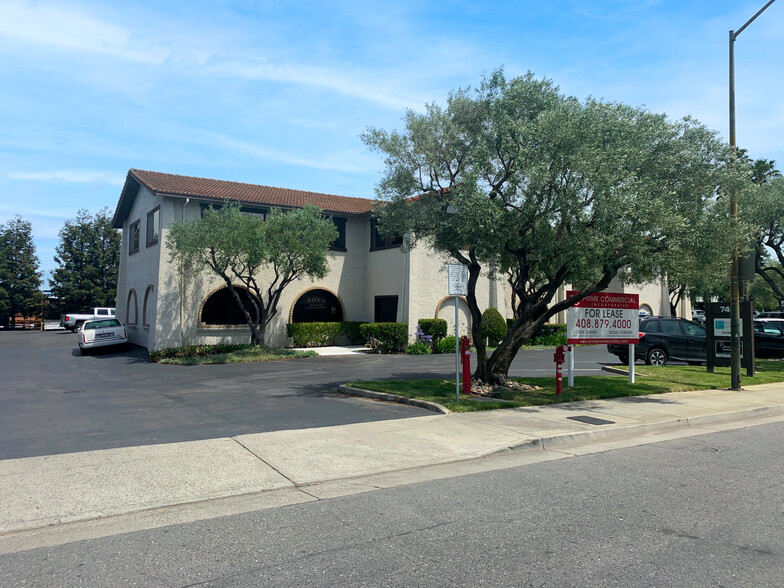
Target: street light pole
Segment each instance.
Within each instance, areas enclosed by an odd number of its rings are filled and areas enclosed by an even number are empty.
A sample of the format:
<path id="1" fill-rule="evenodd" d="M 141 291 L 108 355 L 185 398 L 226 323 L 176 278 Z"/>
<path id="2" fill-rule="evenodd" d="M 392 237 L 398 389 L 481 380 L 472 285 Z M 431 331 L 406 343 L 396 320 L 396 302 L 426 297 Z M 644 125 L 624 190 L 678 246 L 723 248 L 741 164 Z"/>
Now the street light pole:
<path id="1" fill-rule="evenodd" d="M 739 260 L 737 249 L 733 253 L 730 270 L 730 305 L 731 347 L 731 390 L 741 390 L 741 370 L 740 333 L 741 329 L 740 314 Z M 741 32 L 776 0 L 770 0 L 737 31 L 729 30 L 729 127 L 730 143 L 732 147 L 732 164 L 734 165 L 737 158 L 737 149 L 735 125 L 735 94 L 734 71 L 734 42 Z M 734 220 L 737 216 L 738 210 L 737 193 L 733 187 L 730 194 L 730 215 Z"/>

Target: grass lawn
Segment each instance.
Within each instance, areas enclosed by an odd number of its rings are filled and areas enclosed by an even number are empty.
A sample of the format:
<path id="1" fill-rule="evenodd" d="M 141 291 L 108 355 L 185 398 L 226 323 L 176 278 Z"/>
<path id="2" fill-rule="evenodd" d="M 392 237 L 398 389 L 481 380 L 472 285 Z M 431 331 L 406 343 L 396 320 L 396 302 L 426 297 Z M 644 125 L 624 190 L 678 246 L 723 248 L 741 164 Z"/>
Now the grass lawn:
<path id="1" fill-rule="evenodd" d="M 314 351 L 297 351 L 290 349 L 251 345 L 237 345 L 229 346 L 205 346 L 185 348 L 180 348 L 169 353 L 151 354 L 151 361 L 168 364 L 183 365 L 197 365 L 288 360 L 307 357 L 315 357 L 319 355 Z"/>
<path id="2" fill-rule="evenodd" d="M 511 378 L 517 381 L 540 388 L 532 391 L 510 390 L 501 394 L 496 400 L 461 396 L 460 403 L 455 402 L 455 380 L 414 380 L 360 381 L 350 382 L 348 386 L 411 397 L 438 403 L 455 412 L 465 412 L 481 410 L 550 404 L 554 403 L 636 396 L 670 392 L 730 388 L 730 368 L 716 368 L 713 374 L 707 374 L 705 366 L 635 366 L 635 384 L 629 384 L 627 376 L 585 376 L 575 377 L 575 388 L 566 387 L 566 374 L 564 374 L 563 393 L 560 398 L 555 395 L 555 378 Z M 784 361 L 770 360 L 758 360 L 755 378 L 743 377 L 744 386 L 784 381 Z"/>

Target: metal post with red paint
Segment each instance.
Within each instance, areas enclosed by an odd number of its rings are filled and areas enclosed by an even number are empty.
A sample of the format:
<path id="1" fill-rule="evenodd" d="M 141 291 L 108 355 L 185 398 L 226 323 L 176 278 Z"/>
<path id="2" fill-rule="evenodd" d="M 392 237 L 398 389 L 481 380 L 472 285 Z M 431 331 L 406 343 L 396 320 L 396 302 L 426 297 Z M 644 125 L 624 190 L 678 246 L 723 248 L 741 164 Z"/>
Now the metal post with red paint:
<path id="1" fill-rule="evenodd" d="M 468 336 L 462 336 L 460 340 L 462 371 L 462 386 L 464 394 L 470 394 L 471 392 L 470 354 L 470 342 Z"/>
<path id="2" fill-rule="evenodd" d="M 559 345 L 556 349 L 554 355 L 554 359 L 556 366 L 556 396 L 562 396 L 562 387 L 563 365 L 565 361 L 565 353 L 568 349 L 568 345 Z"/>

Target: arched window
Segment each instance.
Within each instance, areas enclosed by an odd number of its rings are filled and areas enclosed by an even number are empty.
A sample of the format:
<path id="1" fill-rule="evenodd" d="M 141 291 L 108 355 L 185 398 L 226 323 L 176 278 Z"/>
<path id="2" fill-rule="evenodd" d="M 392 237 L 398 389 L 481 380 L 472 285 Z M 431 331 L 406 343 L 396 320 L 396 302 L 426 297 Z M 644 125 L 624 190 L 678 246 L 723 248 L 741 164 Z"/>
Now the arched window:
<path id="1" fill-rule="evenodd" d="M 153 301 L 152 294 L 154 289 L 153 285 L 149 285 L 146 290 L 145 293 L 143 305 L 143 327 L 150 327 L 150 318 L 152 314 L 152 310 L 151 306 Z"/>
<path id="2" fill-rule="evenodd" d="M 126 309 L 126 325 L 136 325 L 138 320 L 138 304 L 137 295 L 135 289 L 131 289 L 128 294 Z"/>
<path id="3" fill-rule="evenodd" d="M 314 289 L 306 292 L 299 297 L 294 306 L 292 314 L 292 322 L 297 323 L 320 322 L 339 322 L 343 320 L 342 307 L 341 303 L 335 295 L 327 290 L 319 289 Z"/>
<path id="4" fill-rule="evenodd" d="M 207 325 L 247 325 L 243 312 L 237 304 L 235 299 L 230 290 L 226 287 L 214 292 L 205 302 L 202 308 L 201 312 L 200 323 Z M 256 311 L 251 300 L 251 294 L 244 288 L 234 286 L 234 290 L 236 291 L 244 306 L 250 314 L 252 319 L 256 319 Z"/>

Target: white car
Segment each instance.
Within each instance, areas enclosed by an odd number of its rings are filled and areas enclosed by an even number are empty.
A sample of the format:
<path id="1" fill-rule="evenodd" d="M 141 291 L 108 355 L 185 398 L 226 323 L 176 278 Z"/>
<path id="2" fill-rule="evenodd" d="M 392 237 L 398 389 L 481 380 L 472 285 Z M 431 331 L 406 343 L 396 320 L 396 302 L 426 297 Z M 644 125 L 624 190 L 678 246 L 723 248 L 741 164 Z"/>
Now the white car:
<path id="1" fill-rule="evenodd" d="M 82 353 L 94 348 L 117 345 L 123 345 L 128 343 L 126 328 L 115 318 L 107 318 L 105 319 L 95 319 L 85 321 L 81 326 L 79 337 L 79 346 Z"/>

